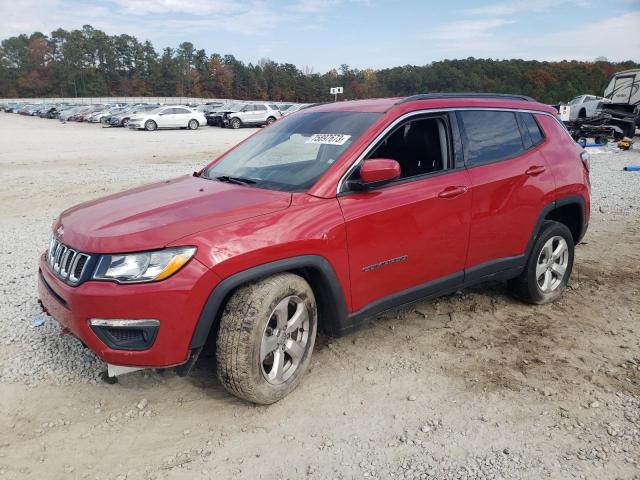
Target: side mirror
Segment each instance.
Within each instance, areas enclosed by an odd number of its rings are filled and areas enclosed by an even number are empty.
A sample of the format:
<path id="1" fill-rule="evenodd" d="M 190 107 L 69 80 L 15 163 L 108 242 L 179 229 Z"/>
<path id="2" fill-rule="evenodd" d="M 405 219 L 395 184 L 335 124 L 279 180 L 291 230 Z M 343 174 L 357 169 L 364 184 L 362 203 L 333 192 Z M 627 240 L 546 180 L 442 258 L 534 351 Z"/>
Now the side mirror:
<path id="1" fill-rule="evenodd" d="M 378 159 L 371 159 L 364 161 L 360 168 L 360 174 L 361 182 L 365 187 L 378 186 L 390 182 L 399 178 L 401 174 L 401 169 L 400 165 L 396 160 L 380 158 Z"/>

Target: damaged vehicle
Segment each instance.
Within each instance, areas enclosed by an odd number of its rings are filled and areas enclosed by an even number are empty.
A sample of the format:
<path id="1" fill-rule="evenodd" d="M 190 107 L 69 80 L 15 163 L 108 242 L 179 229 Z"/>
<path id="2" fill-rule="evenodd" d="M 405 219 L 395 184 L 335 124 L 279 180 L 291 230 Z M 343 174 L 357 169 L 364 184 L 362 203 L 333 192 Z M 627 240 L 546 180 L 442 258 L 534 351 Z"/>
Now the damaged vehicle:
<path id="1" fill-rule="evenodd" d="M 38 295 L 44 309 L 107 364 L 109 375 L 116 376 L 138 369 L 177 367 L 178 374 L 187 375 L 203 351 L 215 354 L 218 380 L 230 393 L 253 403 L 270 404 L 283 398 L 300 384 L 310 363 L 318 330 L 335 337 L 351 333 L 368 318 L 421 299 L 441 296 L 484 281 L 503 281 L 514 296 L 532 305 L 556 301 L 567 287 L 574 263 L 574 248 L 584 237 L 590 218 L 589 155 L 569 136 L 552 108 L 523 96 L 491 94 L 426 94 L 406 97 L 331 103 L 310 107 L 286 117 L 261 130 L 193 174 L 143 186 L 67 208 L 53 223 L 49 245 L 38 261 Z"/>

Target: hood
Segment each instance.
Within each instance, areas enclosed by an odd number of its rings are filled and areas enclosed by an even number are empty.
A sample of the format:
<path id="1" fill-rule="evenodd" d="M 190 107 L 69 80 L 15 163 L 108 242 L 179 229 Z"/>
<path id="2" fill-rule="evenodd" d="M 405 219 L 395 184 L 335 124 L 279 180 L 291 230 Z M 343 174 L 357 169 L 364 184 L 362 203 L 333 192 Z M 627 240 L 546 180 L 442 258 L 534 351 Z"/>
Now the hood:
<path id="1" fill-rule="evenodd" d="M 78 205 L 63 212 L 53 226 L 53 232 L 63 230 L 60 240 L 72 247 L 88 253 L 120 253 L 161 248 L 181 238 L 207 229 L 284 209 L 290 205 L 291 193 L 274 191 L 227 183 L 190 176 L 185 176 L 141 187 Z"/>

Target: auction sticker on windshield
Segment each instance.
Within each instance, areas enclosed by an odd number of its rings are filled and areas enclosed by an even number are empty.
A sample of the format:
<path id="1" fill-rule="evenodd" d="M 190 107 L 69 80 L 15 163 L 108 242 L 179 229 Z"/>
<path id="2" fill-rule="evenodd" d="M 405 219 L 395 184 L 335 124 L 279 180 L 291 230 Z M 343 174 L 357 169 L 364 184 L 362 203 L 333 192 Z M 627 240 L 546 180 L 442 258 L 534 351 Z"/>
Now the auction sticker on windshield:
<path id="1" fill-rule="evenodd" d="M 305 143 L 312 144 L 316 144 L 337 145 L 342 146 L 352 135 L 336 134 L 313 134 Z"/>

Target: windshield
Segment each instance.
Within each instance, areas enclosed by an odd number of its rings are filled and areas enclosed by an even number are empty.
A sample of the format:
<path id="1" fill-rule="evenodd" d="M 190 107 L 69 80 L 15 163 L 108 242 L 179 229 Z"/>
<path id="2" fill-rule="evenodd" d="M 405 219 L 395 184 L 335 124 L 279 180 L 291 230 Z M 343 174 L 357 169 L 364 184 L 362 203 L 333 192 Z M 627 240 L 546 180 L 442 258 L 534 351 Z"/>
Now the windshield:
<path id="1" fill-rule="evenodd" d="M 349 146 L 350 146 L 382 115 L 378 113 L 358 112 L 309 112 L 280 120 L 270 127 L 257 133 L 203 172 L 205 178 L 231 177 L 246 180 L 258 187 L 286 191 L 306 191 L 321 177 Z"/>

